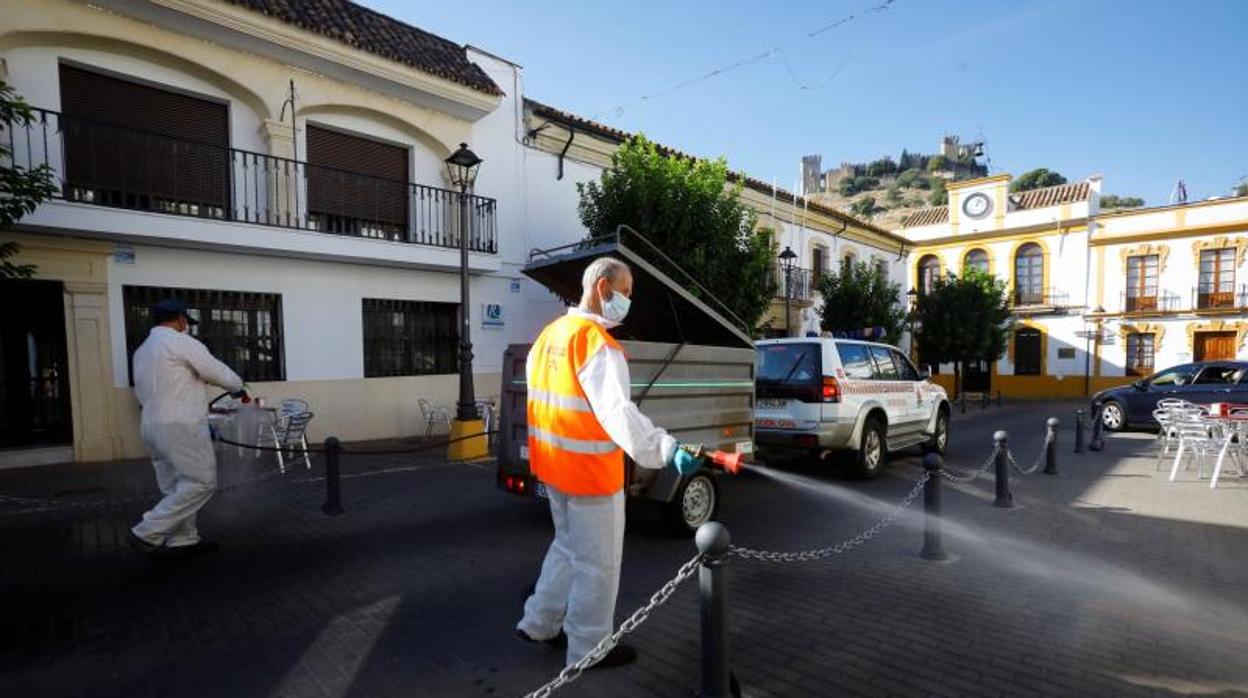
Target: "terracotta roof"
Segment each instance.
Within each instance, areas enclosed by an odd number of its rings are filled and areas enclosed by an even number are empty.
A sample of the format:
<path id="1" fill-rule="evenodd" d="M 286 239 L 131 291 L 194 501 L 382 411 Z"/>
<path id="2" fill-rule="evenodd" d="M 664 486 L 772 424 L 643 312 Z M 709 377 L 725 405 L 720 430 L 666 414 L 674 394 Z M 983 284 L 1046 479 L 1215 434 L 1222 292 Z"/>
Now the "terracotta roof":
<path id="1" fill-rule="evenodd" d="M 837 209 L 806 199 L 779 187 L 773 190 L 772 184 L 741 174 L 730 171 L 727 178 L 733 182 L 741 181 L 745 187 L 770 195 L 774 194 L 778 203 L 794 204 L 807 210 L 826 215 L 891 239 L 900 244 L 909 244 L 909 240 Z M 592 134 L 613 142 L 622 142 L 632 137 L 631 133 L 590 120 L 531 99 L 526 98 L 525 103 L 533 114 L 553 122 L 572 126 L 580 131 Z M 656 144 L 659 152 L 666 156 L 692 159 L 696 157 L 661 144 Z"/>
<path id="2" fill-rule="evenodd" d="M 450 80 L 491 95 L 501 95 L 502 91 L 479 66 L 468 60 L 464 47 L 405 23 L 346 0 L 226 0 L 232 4 L 252 10 L 367 52 L 402 63 L 427 73 Z"/>
<path id="3" fill-rule="evenodd" d="M 921 209 L 914 212 L 902 220 L 902 227 L 907 228 L 938 224 L 948 222 L 949 218 L 948 206 L 939 206 Z"/>
<path id="4" fill-rule="evenodd" d="M 1036 189 L 1010 194 L 1011 200 L 1018 209 L 1030 209 L 1054 206 L 1088 199 L 1090 189 L 1089 182 L 1085 181 L 1077 182 Z"/>

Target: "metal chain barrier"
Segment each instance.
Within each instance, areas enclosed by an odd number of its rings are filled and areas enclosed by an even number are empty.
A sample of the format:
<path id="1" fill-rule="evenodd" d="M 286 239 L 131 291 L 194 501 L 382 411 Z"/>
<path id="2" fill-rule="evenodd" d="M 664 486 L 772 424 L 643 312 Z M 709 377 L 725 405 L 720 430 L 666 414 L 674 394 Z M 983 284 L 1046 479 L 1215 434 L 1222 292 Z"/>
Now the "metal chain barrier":
<path id="1" fill-rule="evenodd" d="M 604 638 L 591 651 L 578 661 L 566 667 L 551 681 L 526 695 L 526 698 L 545 698 L 558 689 L 579 678 L 584 671 L 598 662 L 616 646 L 622 637 L 632 632 L 646 620 L 653 611 L 665 603 L 682 583 L 696 572 L 704 557 L 700 554 L 695 556 L 681 566 L 675 576 L 652 595 L 648 602 L 625 620 L 613 634 Z"/>
<path id="2" fill-rule="evenodd" d="M 904 498 L 891 510 L 870 527 L 850 538 L 831 546 L 792 552 L 766 551 L 737 546 L 729 546 L 730 553 L 736 557 L 775 563 L 802 563 L 814 561 L 845 553 L 869 541 L 898 519 L 901 515 L 920 495 L 930 476 L 925 470 Z"/>
<path id="3" fill-rule="evenodd" d="M 986 474 L 988 470 L 994 463 L 999 447 L 994 445 L 993 451 L 989 455 L 987 459 L 977 468 L 970 471 L 966 471 L 965 474 L 960 474 L 955 470 L 950 468 L 947 464 L 943 466 L 941 470 L 943 478 L 951 482 L 962 484 L 971 482 Z"/>
<path id="4" fill-rule="evenodd" d="M 1045 440 L 1034 462 L 1030 467 L 1025 469 L 1020 466 L 1015 459 L 1012 452 L 1007 449 L 1006 454 L 1008 461 L 1015 471 L 1022 475 L 1031 475 L 1038 471 L 1045 463 L 1046 450 L 1051 442 L 1055 439 L 1055 435 L 1051 433 L 1046 433 Z"/>

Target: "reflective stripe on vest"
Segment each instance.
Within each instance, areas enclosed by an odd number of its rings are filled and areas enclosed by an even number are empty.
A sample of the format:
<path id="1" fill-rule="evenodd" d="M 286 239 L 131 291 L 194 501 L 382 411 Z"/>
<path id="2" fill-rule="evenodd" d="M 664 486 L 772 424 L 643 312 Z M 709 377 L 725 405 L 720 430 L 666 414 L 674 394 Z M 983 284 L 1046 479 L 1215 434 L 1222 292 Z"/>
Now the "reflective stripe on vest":
<path id="1" fill-rule="evenodd" d="M 618 343 L 601 326 L 586 318 L 567 314 L 551 323 L 542 331 L 531 350 L 527 403 L 529 457 L 534 476 L 568 495 L 610 495 L 622 489 L 624 482 L 623 452 L 611 440 L 595 416 L 579 381 L 579 371 L 600 350 L 608 346 L 620 350 Z"/>

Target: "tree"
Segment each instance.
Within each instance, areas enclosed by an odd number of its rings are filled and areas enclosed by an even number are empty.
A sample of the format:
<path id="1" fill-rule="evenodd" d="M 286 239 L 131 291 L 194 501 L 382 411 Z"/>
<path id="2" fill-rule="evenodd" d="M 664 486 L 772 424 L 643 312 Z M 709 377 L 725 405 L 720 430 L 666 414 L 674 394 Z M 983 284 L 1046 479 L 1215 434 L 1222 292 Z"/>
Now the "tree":
<path id="1" fill-rule="evenodd" d="M 852 203 L 850 207 L 851 213 L 861 218 L 869 218 L 873 215 L 877 208 L 874 196 L 866 196 Z"/>
<path id="2" fill-rule="evenodd" d="M 917 169 L 911 168 L 905 170 L 899 174 L 896 180 L 896 184 L 902 187 L 911 187 L 917 185 L 920 180 L 921 173 Z"/>
<path id="3" fill-rule="evenodd" d="M 917 298 L 913 319 L 915 327 L 914 340 L 921 360 L 928 364 L 954 363 L 959 394 L 965 362 L 994 361 L 1004 354 L 1013 322 L 1005 282 L 987 273 L 968 268 L 960 278 L 950 274 L 934 279 L 931 290 Z"/>
<path id="4" fill-rule="evenodd" d="M 31 168 L 18 165 L 6 141 L 0 143 L 0 163 L 8 162 L 12 165 L 0 164 L 0 232 L 11 230 L 17 221 L 35 210 L 40 203 L 52 197 L 55 192 L 54 175 L 50 167 L 46 164 Z M 29 125 L 34 118 L 34 112 L 6 82 L 0 80 L 0 123 L 11 131 Z M 17 255 L 20 249 L 16 242 L 0 242 L 0 278 L 28 278 L 34 274 L 35 266 L 13 263 L 8 260 Z"/>
<path id="5" fill-rule="evenodd" d="M 1233 190 L 1233 195 L 1237 197 L 1248 197 L 1248 181 L 1242 181 L 1236 185 Z"/>
<path id="6" fill-rule="evenodd" d="M 886 200 L 893 205 L 901 204 L 902 200 L 901 187 L 899 183 L 895 183 L 887 189 Z"/>
<path id="7" fill-rule="evenodd" d="M 1145 203 L 1143 199 L 1138 197 L 1123 196 L 1119 196 L 1111 194 L 1105 194 L 1100 197 L 1100 206 L 1104 209 L 1112 209 L 1135 208 L 1142 207 Z"/>
<path id="8" fill-rule="evenodd" d="M 905 316 L 900 304 L 900 285 L 889 281 L 878 266 L 862 262 L 844 260 L 837 272 L 824 275 L 819 281 L 818 290 L 824 300 L 820 311 L 822 328 L 831 332 L 859 330 L 870 327 L 884 327 L 886 342 L 895 344 L 900 338 Z"/>
<path id="9" fill-rule="evenodd" d="M 931 157 L 927 163 L 927 172 L 934 173 L 947 169 L 948 163 L 947 158 L 943 155 L 938 154 Z"/>
<path id="10" fill-rule="evenodd" d="M 1010 191 L 1015 192 L 1026 191 L 1034 189 L 1065 184 L 1067 181 L 1065 177 L 1059 173 L 1043 168 L 1037 168 L 1026 172 L 1011 182 Z"/>
<path id="11" fill-rule="evenodd" d="M 622 223 L 636 230 L 710 290 L 751 329 L 756 327 L 772 296 L 771 270 L 775 257 L 770 235 L 756 229 L 757 215 L 740 201 L 741 182 L 729 187 L 726 160 L 700 160 L 666 155 L 642 135 L 623 144 L 612 156 L 611 166 L 604 170 L 600 180 L 578 183 L 580 219 L 592 236 L 614 233 Z M 699 297 L 704 294 L 692 286 L 686 290 Z"/>
<path id="12" fill-rule="evenodd" d="M 947 205 L 948 201 L 948 197 L 945 182 L 942 178 L 936 177 L 931 177 L 928 181 L 932 191 L 929 200 L 930 206 L 938 206 Z"/>

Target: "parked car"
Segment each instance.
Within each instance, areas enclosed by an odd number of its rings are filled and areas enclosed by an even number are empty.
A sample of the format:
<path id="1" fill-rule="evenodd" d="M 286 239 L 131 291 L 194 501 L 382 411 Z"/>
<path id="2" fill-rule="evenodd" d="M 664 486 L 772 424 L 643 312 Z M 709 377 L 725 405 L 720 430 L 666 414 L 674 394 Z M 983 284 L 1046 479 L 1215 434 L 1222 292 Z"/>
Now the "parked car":
<path id="1" fill-rule="evenodd" d="M 1093 411 L 1100 407 L 1102 424 L 1108 430 L 1120 430 L 1135 426 L 1158 426 L 1152 415 L 1159 401 L 1166 398 L 1182 399 L 1195 404 L 1208 404 L 1218 402 L 1248 402 L 1248 362 L 1236 361 L 1209 361 L 1184 364 L 1172 367 L 1130 384 L 1101 391 L 1093 396 L 1091 401 Z"/>
<path id="2" fill-rule="evenodd" d="M 868 479 L 880 474 L 888 453 L 919 444 L 943 454 L 948 441 L 950 406 L 945 390 L 929 380 L 927 371 L 920 372 L 899 349 L 885 344 L 847 339 L 808 337 L 757 341 L 755 443 L 760 457 L 798 453 L 825 459 L 835 451 L 853 451 L 855 474 Z"/>

